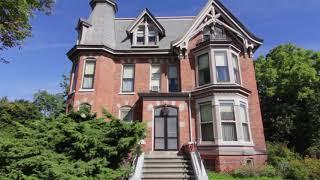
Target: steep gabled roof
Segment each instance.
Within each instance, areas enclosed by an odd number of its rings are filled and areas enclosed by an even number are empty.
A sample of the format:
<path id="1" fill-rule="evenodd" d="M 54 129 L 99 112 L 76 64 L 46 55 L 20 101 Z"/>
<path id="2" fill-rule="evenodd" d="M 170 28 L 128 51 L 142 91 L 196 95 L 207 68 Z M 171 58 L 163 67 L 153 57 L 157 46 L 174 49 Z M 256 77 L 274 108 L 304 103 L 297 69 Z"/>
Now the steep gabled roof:
<path id="1" fill-rule="evenodd" d="M 145 16 L 149 17 L 149 18 L 152 22 L 158 29 L 161 36 L 165 36 L 165 29 L 163 27 L 159 22 L 147 8 L 145 9 L 144 9 L 131 25 L 128 27 L 127 32 L 129 33 L 133 33 L 134 30 L 136 26 L 138 26 Z"/>
<path id="2" fill-rule="evenodd" d="M 239 35 L 239 34 L 249 40 L 255 44 L 255 48 L 262 44 L 263 40 L 262 39 L 257 37 L 246 28 L 226 7 L 218 0 L 209 0 L 205 6 L 201 11 L 196 17 L 193 23 L 186 33 L 183 35 L 178 39 L 172 42 L 173 46 L 185 46 L 190 39 L 194 35 L 196 30 L 200 27 L 201 27 L 201 24 L 204 20 L 208 14 L 208 13 L 212 11 L 212 7 L 213 8 L 215 12 L 219 12 L 219 14 L 212 14 L 212 18 L 215 18 L 215 21 L 218 21 L 223 24 L 223 22 L 218 19 L 221 17 L 226 17 L 229 22 L 231 26 L 229 26 L 230 25 L 224 23 L 228 28 L 235 32 Z"/>

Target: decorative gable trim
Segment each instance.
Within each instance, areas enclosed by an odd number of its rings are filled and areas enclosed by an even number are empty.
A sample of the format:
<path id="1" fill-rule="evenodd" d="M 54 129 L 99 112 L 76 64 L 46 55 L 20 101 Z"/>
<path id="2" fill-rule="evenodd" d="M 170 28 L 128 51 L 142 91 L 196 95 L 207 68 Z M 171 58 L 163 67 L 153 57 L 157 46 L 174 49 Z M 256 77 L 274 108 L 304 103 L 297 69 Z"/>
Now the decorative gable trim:
<path id="1" fill-rule="evenodd" d="M 182 49 L 187 49 L 189 40 L 202 31 L 204 27 L 212 23 L 214 24 L 216 23 L 221 25 L 230 31 L 234 33 L 243 40 L 243 43 L 246 49 L 250 48 L 252 49 L 256 48 L 262 44 L 263 40 L 255 36 L 250 32 L 246 28 L 236 17 L 232 15 L 232 13 L 217 0 L 209 0 L 205 6 L 202 10 L 196 17 L 193 24 L 188 30 L 186 34 L 185 34 L 179 39 L 173 42 L 173 46 Z M 219 19 L 222 15 L 228 18 L 232 24 L 236 28 L 234 28 L 223 22 Z M 221 13 L 216 13 L 218 11 Z"/>
<path id="2" fill-rule="evenodd" d="M 149 17 L 152 22 L 157 28 L 159 30 L 159 34 L 162 36 L 165 36 L 165 29 L 163 27 L 158 21 L 152 14 L 148 9 L 144 9 L 143 11 L 135 20 L 128 28 L 127 31 L 129 34 L 133 33 L 136 27 L 137 26 L 139 25 L 145 16 Z"/>

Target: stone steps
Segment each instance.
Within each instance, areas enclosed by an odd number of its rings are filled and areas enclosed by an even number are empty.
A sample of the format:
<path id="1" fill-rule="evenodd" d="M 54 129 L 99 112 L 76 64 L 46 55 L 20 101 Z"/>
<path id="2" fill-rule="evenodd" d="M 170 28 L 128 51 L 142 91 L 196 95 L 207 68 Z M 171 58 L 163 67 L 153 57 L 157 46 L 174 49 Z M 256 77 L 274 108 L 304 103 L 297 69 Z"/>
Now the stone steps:
<path id="1" fill-rule="evenodd" d="M 168 152 L 155 152 L 145 156 L 144 163 L 142 178 L 144 180 L 166 180 L 164 179 L 171 180 L 185 180 L 194 179 L 193 176 L 193 171 L 191 162 L 189 158 L 187 157 L 182 156 L 178 156 L 176 152 L 172 153 Z"/>

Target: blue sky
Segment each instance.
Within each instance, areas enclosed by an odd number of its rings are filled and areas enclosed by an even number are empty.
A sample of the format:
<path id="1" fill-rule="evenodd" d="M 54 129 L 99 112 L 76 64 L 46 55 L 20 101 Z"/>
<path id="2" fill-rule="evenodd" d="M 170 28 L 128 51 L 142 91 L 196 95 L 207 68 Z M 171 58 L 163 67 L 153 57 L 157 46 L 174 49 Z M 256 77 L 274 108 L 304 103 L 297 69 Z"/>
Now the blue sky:
<path id="1" fill-rule="evenodd" d="M 59 83 L 63 74 L 68 74 L 71 68 L 71 64 L 65 54 L 75 43 L 76 37 L 75 26 L 79 17 L 88 17 L 90 11 L 89 0 L 57 0 L 54 13 L 50 16 L 40 15 L 36 15 L 32 21 L 33 29 L 33 37 L 27 39 L 21 49 L 16 48 L 3 52 L 5 56 L 11 60 L 11 64 L 0 64 L 0 97 L 6 96 L 12 99 L 32 99 L 33 94 L 39 90 L 47 90 L 53 93 L 60 92 Z M 255 56 L 266 53 L 272 48 L 279 44 L 291 42 L 301 47 L 320 51 L 320 0 L 314 0 L 221 0 L 233 14 L 237 17 L 254 33 L 265 40 L 264 45 L 256 52 Z M 118 0 L 119 10 L 116 17 L 136 17 L 143 8 L 149 8 L 155 16 L 189 16 L 196 15 L 208 0 Z"/>

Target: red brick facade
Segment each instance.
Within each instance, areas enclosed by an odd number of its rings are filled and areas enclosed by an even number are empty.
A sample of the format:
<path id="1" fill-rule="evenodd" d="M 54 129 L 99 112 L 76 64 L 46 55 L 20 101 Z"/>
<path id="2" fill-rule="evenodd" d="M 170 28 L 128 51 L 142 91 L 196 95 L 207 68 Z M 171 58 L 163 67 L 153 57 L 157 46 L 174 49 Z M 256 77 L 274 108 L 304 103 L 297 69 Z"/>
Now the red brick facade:
<path id="1" fill-rule="evenodd" d="M 266 148 L 258 94 L 253 63 L 253 59 L 246 53 L 253 49 L 242 50 L 244 45 L 239 43 L 227 42 L 223 44 L 214 42 L 207 44 L 198 45 L 204 34 L 201 32 L 189 40 L 187 48 L 183 49 L 178 52 L 172 51 L 166 55 L 153 53 L 130 54 L 120 55 L 100 49 L 93 50 L 89 49 L 75 50 L 69 56 L 74 64 L 74 70 L 71 76 L 72 81 L 71 84 L 76 84 L 71 89 L 68 99 L 68 111 L 72 108 L 75 110 L 79 109 L 80 105 L 85 103 L 90 105 L 92 112 L 96 112 L 99 117 L 103 116 L 102 111 L 103 107 L 115 116 L 120 118 L 120 110 L 123 106 L 132 108 L 133 115 L 133 119 L 141 121 L 146 123 L 148 128 L 147 136 L 142 143 L 143 151 L 148 152 L 155 151 L 154 144 L 154 111 L 156 107 L 172 106 L 178 108 L 178 132 L 179 146 L 177 151 L 190 142 L 196 142 L 198 145 L 198 149 L 205 163 L 209 168 L 219 171 L 231 171 L 250 161 L 256 166 L 263 165 L 266 159 Z M 229 83 L 219 84 L 214 82 L 206 86 L 198 87 L 197 72 L 197 54 L 204 49 L 209 49 L 210 52 L 216 49 L 224 49 L 229 52 L 236 52 L 239 57 L 240 70 L 241 76 L 241 84 Z M 231 99 L 239 102 L 243 100 L 247 103 L 248 115 L 251 139 L 248 143 L 243 141 L 244 135 L 238 132 L 242 132 L 240 127 L 241 123 L 237 122 L 238 142 L 231 143 L 222 141 L 221 119 L 219 117 L 219 103 L 220 99 L 231 97 Z M 203 101 L 212 102 L 214 132 L 215 142 L 207 144 L 201 141 L 199 110 L 199 104 Z M 125 93 L 121 92 L 124 64 L 134 64 L 134 91 L 131 93 Z M 83 89 L 84 66 L 87 60 L 95 60 L 94 80 L 92 89 Z M 168 86 L 168 66 L 173 64 L 178 67 L 179 83 L 179 92 L 171 93 Z M 150 91 L 151 69 L 151 64 L 160 64 L 161 70 L 160 91 L 156 93 Z M 239 105 L 235 105 L 236 110 Z M 214 61 L 211 56 L 211 61 Z"/>

